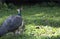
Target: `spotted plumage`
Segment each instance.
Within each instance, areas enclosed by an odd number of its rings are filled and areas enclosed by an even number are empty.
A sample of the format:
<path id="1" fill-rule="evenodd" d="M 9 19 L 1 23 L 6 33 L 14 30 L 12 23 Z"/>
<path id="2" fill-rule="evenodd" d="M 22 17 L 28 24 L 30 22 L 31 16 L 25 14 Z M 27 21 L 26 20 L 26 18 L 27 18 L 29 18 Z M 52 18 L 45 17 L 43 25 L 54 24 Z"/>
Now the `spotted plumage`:
<path id="1" fill-rule="evenodd" d="M 3 23 L 0 28 L 0 36 L 4 36 L 3 35 L 9 32 L 13 32 L 19 28 L 22 24 L 23 21 L 21 15 L 19 14 L 21 14 L 19 10 L 18 11 L 18 15 L 13 15 L 8 17 Z"/>

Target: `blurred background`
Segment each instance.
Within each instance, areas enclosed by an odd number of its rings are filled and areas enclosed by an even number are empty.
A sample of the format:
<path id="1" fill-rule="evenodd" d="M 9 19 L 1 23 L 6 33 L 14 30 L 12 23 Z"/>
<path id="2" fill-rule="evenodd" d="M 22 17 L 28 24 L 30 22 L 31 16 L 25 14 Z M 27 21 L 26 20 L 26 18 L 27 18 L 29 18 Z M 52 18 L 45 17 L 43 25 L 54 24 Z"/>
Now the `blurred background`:
<path id="1" fill-rule="evenodd" d="M 11 15 L 16 15 L 17 14 L 17 10 L 18 8 L 22 8 L 21 14 L 23 19 L 25 22 L 25 30 L 23 34 L 21 35 L 19 35 L 15 37 L 11 35 L 7 35 L 9 36 L 5 35 L 2 37 L 0 37 L 0 39 L 60 39 L 60 0 L 0 0 L 0 25 L 2 25 L 2 24 L 6 19 L 7 18 Z"/>

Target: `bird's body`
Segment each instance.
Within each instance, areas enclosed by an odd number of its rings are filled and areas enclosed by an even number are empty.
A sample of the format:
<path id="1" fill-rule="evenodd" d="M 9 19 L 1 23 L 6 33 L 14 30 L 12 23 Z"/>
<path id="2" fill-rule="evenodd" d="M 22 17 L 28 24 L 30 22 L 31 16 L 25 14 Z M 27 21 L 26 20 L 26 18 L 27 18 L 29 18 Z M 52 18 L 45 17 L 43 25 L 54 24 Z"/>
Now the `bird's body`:
<path id="1" fill-rule="evenodd" d="M 2 36 L 7 33 L 9 32 L 13 32 L 17 30 L 22 24 L 22 17 L 20 15 L 11 15 L 13 16 L 9 16 L 3 23 L 0 28 L 0 36 Z M 17 13 L 19 14 L 21 12 Z"/>
<path id="2" fill-rule="evenodd" d="M 22 20 L 21 16 L 16 15 L 12 15 L 14 16 L 11 16 L 5 20 L 5 22 L 1 25 L 7 28 L 6 29 L 10 32 L 14 31 L 15 30 L 20 26 L 21 26 L 22 22 Z"/>

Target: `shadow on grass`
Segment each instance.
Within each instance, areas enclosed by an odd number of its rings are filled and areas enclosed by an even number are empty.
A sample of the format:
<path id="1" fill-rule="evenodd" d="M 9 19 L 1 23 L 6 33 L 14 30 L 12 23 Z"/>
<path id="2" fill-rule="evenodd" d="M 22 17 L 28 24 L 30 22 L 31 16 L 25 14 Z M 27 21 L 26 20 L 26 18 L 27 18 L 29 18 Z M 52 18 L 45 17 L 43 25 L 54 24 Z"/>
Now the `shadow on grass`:
<path id="1" fill-rule="evenodd" d="M 30 24 L 39 25 L 47 26 L 46 25 L 48 26 L 55 27 L 60 27 L 60 21 L 51 20 L 41 19 L 35 19 L 33 20 L 25 20 L 26 24 Z"/>
<path id="2" fill-rule="evenodd" d="M 46 26 L 47 25 L 53 27 L 60 27 L 60 21 L 50 20 L 43 19 L 39 19 L 33 23 L 37 24 L 35 25 L 42 25 Z"/>
<path id="3" fill-rule="evenodd" d="M 58 7 L 45 7 L 33 6 L 34 7 L 30 7 L 26 9 L 25 8 L 25 12 L 24 10 L 22 14 L 24 15 L 23 18 L 25 20 L 26 24 L 33 24 L 38 25 L 42 25 L 46 26 L 46 25 L 54 27 L 60 27 L 60 19 L 59 21 L 60 17 L 60 8 Z"/>
<path id="4" fill-rule="evenodd" d="M 54 36 L 50 37 L 46 36 L 36 36 L 24 34 L 24 35 L 12 36 L 11 35 L 9 36 L 10 35 L 6 36 L 0 37 L 0 39 L 60 39 L 60 36 Z"/>

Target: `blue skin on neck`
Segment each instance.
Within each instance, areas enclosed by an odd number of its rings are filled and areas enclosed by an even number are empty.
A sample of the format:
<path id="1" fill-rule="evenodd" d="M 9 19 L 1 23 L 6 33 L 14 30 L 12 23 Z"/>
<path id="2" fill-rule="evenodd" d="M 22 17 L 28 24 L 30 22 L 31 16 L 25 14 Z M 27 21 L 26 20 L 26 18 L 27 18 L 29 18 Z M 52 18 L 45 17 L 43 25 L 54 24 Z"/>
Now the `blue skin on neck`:
<path id="1" fill-rule="evenodd" d="M 22 16 L 20 15 L 22 14 L 18 13 L 19 16 Z"/>
<path id="2" fill-rule="evenodd" d="M 18 15 L 21 16 L 21 11 L 20 12 L 19 10 Z"/>

